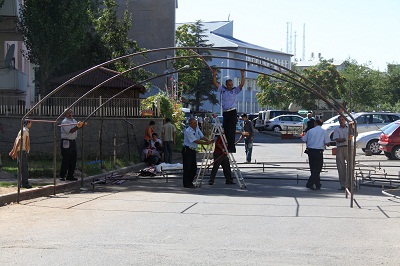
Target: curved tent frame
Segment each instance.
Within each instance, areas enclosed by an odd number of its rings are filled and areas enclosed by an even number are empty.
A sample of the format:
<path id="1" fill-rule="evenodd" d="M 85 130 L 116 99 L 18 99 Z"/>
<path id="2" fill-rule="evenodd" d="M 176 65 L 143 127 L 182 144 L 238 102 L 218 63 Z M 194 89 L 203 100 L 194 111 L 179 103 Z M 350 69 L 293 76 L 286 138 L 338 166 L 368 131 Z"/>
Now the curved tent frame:
<path id="1" fill-rule="evenodd" d="M 291 70 L 276 63 L 263 58 L 245 53 L 220 48 L 206 47 L 169 47 L 144 51 L 122 56 L 97 65 L 84 71 L 60 85 L 34 105 L 21 119 L 21 130 L 23 130 L 23 123 L 32 112 L 37 109 L 47 100 L 53 95 L 61 90 L 69 84 L 78 79 L 97 69 L 124 59 L 132 58 L 158 52 L 167 51 L 185 50 L 193 55 L 177 56 L 160 59 L 140 64 L 125 71 L 121 72 L 110 78 L 100 83 L 88 91 L 69 106 L 54 120 L 31 120 L 35 122 L 44 122 L 56 124 L 68 109 L 72 108 L 88 95 L 102 86 L 116 78 L 127 73 L 149 66 L 167 62 L 172 60 L 193 59 L 198 58 L 204 62 L 204 68 L 187 68 L 179 70 L 170 71 L 141 81 L 122 90 L 107 100 L 103 102 L 91 113 L 82 121 L 85 122 L 106 104 L 111 100 L 135 86 L 144 84 L 154 79 L 180 72 L 186 72 L 205 68 L 212 69 L 208 64 L 205 58 L 217 59 L 224 59 L 241 62 L 254 65 L 260 67 L 263 71 L 245 69 L 245 71 L 268 76 L 289 83 L 309 92 L 325 102 L 328 106 L 340 113 L 347 115 L 346 120 L 354 125 L 354 129 L 356 132 L 356 124 L 353 116 L 335 99 L 328 94 L 326 90 L 311 81 L 305 77 Z M 346 190 L 346 198 L 350 193 L 351 199 L 350 207 L 353 207 L 354 195 L 353 196 L 354 186 L 354 180 L 355 142 L 349 141 L 348 145 L 349 157 L 347 176 L 351 176 L 351 184 L 350 191 Z M 206 51 L 224 52 L 239 56 L 244 56 L 246 59 L 223 56 L 209 55 L 201 55 L 194 51 L 199 51 L 208 50 Z M 57 135 L 56 131 L 57 127 L 54 125 L 53 165 L 54 169 L 53 173 L 54 181 L 54 195 L 56 184 L 56 146 Z M 19 164 L 18 183 L 18 190 L 17 203 L 19 201 L 21 178 L 21 164 Z M 217 67 L 221 69 L 240 70 L 240 68 L 226 67 Z M 264 71 L 269 70 L 273 73 L 280 73 L 282 76 L 275 76 Z M 249 58 L 257 59 L 258 63 L 247 60 Z M 20 149 L 22 151 L 22 141 Z M 286 74 L 291 73 L 293 76 Z"/>

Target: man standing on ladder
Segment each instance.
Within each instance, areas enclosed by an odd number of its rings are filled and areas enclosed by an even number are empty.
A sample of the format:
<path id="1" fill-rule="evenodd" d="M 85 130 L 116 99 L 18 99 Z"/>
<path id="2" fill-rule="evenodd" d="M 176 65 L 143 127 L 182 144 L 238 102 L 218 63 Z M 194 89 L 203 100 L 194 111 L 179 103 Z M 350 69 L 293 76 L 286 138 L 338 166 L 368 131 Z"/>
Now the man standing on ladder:
<path id="1" fill-rule="evenodd" d="M 184 132 L 184 139 L 182 152 L 183 160 L 183 186 L 186 188 L 195 188 L 193 181 L 196 176 L 197 168 L 196 151 L 198 144 L 211 144 L 215 140 L 210 140 L 204 136 L 200 129 L 197 126 L 197 120 L 194 118 L 189 118 L 189 126 Z"/>
<path id="2" fill-rule="evenodd" d="M 223 111 L 223 126 L 225 135 L 227 140 L 228 148 L 228 152 L 232 153 L 236 153 L 235 142 L 235 138 L 237 118 L 237 112 L 236 108 L 237 96 L 240 93 L 245 82 L 244 75 L 244 69 L 241 70 L 241 81 L 238 87 L 233 87 L 233 81 L 230 79 L 226 80 L 226 85 L 222 85 L 218 83 L 216 77 L 217 73 L 217 69 L 213 67 L 213 83 L 217 88 L 218 91 L 221 95 L 221 103 Z"/>

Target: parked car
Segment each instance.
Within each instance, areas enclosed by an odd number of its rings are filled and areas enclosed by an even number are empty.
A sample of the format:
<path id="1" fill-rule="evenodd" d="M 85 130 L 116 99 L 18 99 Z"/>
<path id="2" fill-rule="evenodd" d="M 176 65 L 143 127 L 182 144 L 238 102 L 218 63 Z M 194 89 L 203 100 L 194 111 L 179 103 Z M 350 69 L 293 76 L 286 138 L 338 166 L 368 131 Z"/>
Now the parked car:
<path id="1" fill-rule="evenodd" d="M 387 129 L 391 127 L 391 125 L 395 123 L 400 121 L 400 120 L 397 120 L 397 121 L 387 125 L 381 128 L 380 130 L 370 131 L 358 134 L 356 138 L 356 147 L 361 149 L 365 152 L 367 150 L 372 151 L 370 152 L 374 155 L 380 154 L 382 151 L 380 150 L 378 142 L 382 133 L 385 133 Z"/>
<path id="2" fill-rule="evenodd" d="M 289 128 L 302 128 L 303 124 L 303 117 L 299 115 L 281 115 L 271 119 L 265 123 L 265 129 L 267 130 L 271 130 L 277 132 L 288 129 Z"/>
<path id="3" fill-rule="evenodd" d="M 379 142 L 380 148 L 384 153 L 387 158 L 392 159 L 400 160 L 400 121 L 397 121 L 393 123 L 385 130 L 385 132 L 381 134 Z"/>
<path id="4" fill-rule="evenodd" d="M 357 133 L 359 134 L 365 132 L 376 130 L 381 130 L 382 127 L 387 125 L 399 119 L 400 119 L 400 114 L 396 113 L 380 112 L 361 112 L 353 115 L 354 118 L 357 124 Z M 321 127 L 327 131 L 331 139 L 333 139 L 333 132 L 335 128 L 339 126 L 339 122 L 332 123 L 325 123 Z"/>
<path id="5" fill-rule="evenodd" d="M 236 126 L 236 131 L 242 131 L 243 129 L 243 122 L 242 118 L 238 118 L 238 120 Z M 218 116 L 219 124 L 220 122 L 221 127 L 223 127 L 223 116 Z M 214 119 L 216 118 L 212 118 L 212 122 L 213 126 L 217 125 L 215 124 L 215 120 Z"/>
<path id="6" fill-rule="evenodd" d="M 296 112 L 284 110 L 263 110 L 265 111 L 260 111 L 256 120 L 255 128 L 260 131 L 267 130 L 268 130 L 266 126 L 267 122 L 271 119 L 278 116 L 290 114 L 295 115 L 293 114 L 300 115 Z"/>
<path id="7" fill-rule="evenodd" d="M 247 114 L 248 120 L 252 121 L 253 125 L 254 129 L 255 127 L 258 116 L 258 114 Z"/>

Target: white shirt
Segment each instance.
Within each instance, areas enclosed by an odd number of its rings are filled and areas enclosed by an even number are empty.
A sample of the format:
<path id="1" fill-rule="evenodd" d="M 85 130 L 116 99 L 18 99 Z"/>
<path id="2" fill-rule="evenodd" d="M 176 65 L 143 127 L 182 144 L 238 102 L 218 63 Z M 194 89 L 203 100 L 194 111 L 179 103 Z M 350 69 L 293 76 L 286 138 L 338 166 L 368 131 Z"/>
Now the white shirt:
<path id="1" fill-rule="evenodd" d="M 66 116 L 61 123 L 61 139 L 65 139 L 74 140 L 77 138 L 77 131 L 73 132 L 75 133 L 70 133 L 69 131 L 76 126 L 77 122 L 74 118 L 70 119 L 69 120 Z"/>
<path id="2" fill-rule="evenodd" d="M 315 126 L 315 127 L 309 130 L 302 138 L 303 141 L 307 143 L 307 148 L 324 150 L 326 144 L 330 143 L 330 139 L 326 131 L 320 126 Z"/>
<path id="3" fill-rule="evenodd" d="M 203 134 L 197 126 L 195 131 L 190 125 L 184 132 L 184 146 L 187 146 L 193 149 L 197 149 L 198 145 L 198 144 L 193 141 L 198 140 L 199 140 L 204 136 Z"/>
<path id="4" fill-rule="evenodd" d="M 334 129 L 333 136 L 333 140 L 335 140 L 335 142 L 337 138 L 343 138 L 347 140 L 348 138 L 348 127 L 346 123 L 345 127 L 343 127 L 339 126 Z M 347 141 L 341 142 L 343 143 L 336 142 L 337 147 L 343 146 L 347 146 Z"/>

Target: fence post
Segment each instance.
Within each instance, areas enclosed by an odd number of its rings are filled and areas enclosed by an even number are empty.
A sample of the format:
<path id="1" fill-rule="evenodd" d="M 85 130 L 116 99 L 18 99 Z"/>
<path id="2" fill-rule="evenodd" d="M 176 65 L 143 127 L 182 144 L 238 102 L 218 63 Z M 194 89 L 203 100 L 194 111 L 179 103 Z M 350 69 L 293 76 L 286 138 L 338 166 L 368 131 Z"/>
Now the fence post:
<path id="1" fill-rule="evenodd" d="M 116 133 L 114 133 L 113 136 L 113 164 L 115 167 L 116 161 Z"/>

